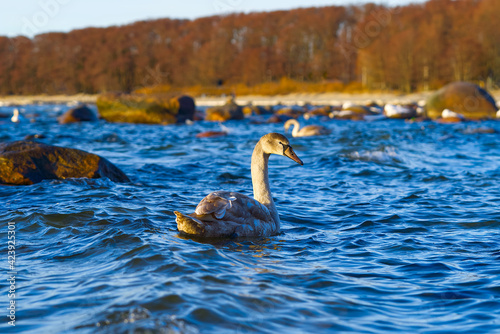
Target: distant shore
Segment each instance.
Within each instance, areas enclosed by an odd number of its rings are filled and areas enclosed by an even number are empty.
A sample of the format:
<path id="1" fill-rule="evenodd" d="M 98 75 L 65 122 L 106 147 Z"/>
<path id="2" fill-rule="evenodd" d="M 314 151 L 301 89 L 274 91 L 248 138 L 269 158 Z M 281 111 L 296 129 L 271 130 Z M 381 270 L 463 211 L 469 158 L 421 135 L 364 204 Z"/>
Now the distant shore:
<path id="1" fill-rule="evenodd" d="M 18 105 L 37 104 L 66 104 L 91 103 L 95 103 L 98 95 L 82 94 L 77 94 L 73 95 L 45 95 L 23 96 L 16 95 L 8 96 L 0 96 L 0 106 Z"/>
<path id="2" fill-rule="evenodd" d="M 246 105 L 250 103 L 254 105 L 275 105 L 279 103 L 287 105 L 302 105 L 307 103 L 321 105 L 338 105 L 348 101 L 355 103 L 362 103 L 375 102 L 380 104 L 393 103 L 407 103 L 424 101 L 433 92 L 421 92 L 419 93 L 405 94 L 383 93 L 362 93 L 356 94 L 334 93 L 323 93 L 315 94 L 305 93 L 303 94 L 297 93 L 285 95 L 267 96 L 259 96 L 253 95 L 236 97 L 236 103 L 242 105 Z M 27 96 L 0 96 L 0 106 L 38 104 L 72 104 L 87 103 L 92 104 L 96 102 L 98 95 L 82 94 L 77 94 L 73 95 L 55 95 L 51 96 L 47 95 Z M 213 96 L 197 97 L 195 99 L 197 106 L 213 106 L 222 105 L 227 101 L 228 97 L 224 96 L 215 97 Z M 496 101 L 500 101 L 500 90 L 490 92 Z"/>

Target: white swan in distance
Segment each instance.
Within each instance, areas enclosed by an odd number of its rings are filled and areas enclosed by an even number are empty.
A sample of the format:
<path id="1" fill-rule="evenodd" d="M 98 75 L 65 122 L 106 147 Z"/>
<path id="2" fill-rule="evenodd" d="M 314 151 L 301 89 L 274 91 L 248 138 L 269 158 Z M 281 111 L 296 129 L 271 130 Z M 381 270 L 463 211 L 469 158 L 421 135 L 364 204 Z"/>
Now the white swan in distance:
<path id="1" fill-rule="evenodd" d="M 19 111 L 17 108 L 13 110 L 13 116 L 11 118 L 11 122 L 16 123 L 20 122 L 22 120 L 22 116 L 21 116 Z"/>
<path id="2" fill-rule="evenodd" d="M 330 130 L 323 126 L 315 125 L 310 125 L 306 126 L 301 129 L 300 128 L 300 123 L 295 119 L 291 119 L 287 121 L 286 121 L 284 125 L 285 131 L 288 131 L 289 127 L 293 125 L 292 136 L 295 137 L 317 136 L 320 135 L 327 135 L 331 133 L 331 130 Z"/>
<path id="3" fill-rule="evenodd" d="M 204 198 L 198 205 L 194 213 L 188 215 L 175 211 L 178 230 L 182 233 L 199 237 L 229 237 L 233 236 L 244 237 L 269 236 L 277 234 L 280 229 L 280 220 L 270 191 L 268 175 L 268 161 L 271 153 L 288 157 L 301 165 L 302 161 L 298 158 L 286 137 L 277 133 L 270 133 L 263 136 L 256 145 L 252 155 L 251 164 L 251 170 L 254 198 L 235 192 L 219 191 L 211 193 Z"/>

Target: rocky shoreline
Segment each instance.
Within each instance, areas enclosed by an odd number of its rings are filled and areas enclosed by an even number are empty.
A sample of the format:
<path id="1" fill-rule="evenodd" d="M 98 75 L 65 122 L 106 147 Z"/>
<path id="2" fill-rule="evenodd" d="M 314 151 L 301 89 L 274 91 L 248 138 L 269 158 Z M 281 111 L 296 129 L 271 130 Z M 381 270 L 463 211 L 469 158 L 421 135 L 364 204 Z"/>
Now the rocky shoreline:
<path id="1" fill-rule="evenodd" d="M 422 92 L 418 93 L 406 94 L 384 93 L 363 93 L 355 94 L 335 93 L 301 94 L 297 93 L 285 95 L 267 96 L 250 95 L 246 96 L 237 96 L 235 102 L 240 105 L 245 105 L 249 104 L 267 106 L 279 104 L 288 105 L 302 105 L 307 103 L 317 105 L 332 105 L 341 104 L 347 101 L 354 103 L 378 102 L 379 104 L 394 103 L 410 103 L 415 102 L 424 101 L 434 92 Z M 0 106 L 26 105 L 29 104 L 63 104 L 76 105 L 80 103 L 95 103 L 99 95 L 83 94 L 76 94 L 74 95 L 61 95 L 13 96 L 0 96 Z M 225 104 L 228 98 L 227 96 L 207 96 L 194 98 L 197 106 L 221 106 Z M 490 92 L 493 97 L 500 102 L 500 90 L 495 90 Z"/>
<path id="2" fill-rule="evenodd" d="M 334 93 L 325 93 L 311 94 L 307 93 L 301 94 L 296 93 L 294 94 L 270 96 L 259 96 L 255 95 L 243 96 L 237 96 L 235 102 L 240 105 L 245 105 L 249 104 L 266 106 L 270 106 L 279 104 L 288 105 L 303 105 L 307 104 L 320 105 L 340 105 L 348 101 L 356 104 L 363 103 L 376 102 L 381 104 L 392 103 L 411 103 L 425 100 L 433 92 L 427 92 L 404 95 L 405 94 L 383 93 L 362 93 L 356 94 Z M 227 101 L 227 97 L 198 97 L 196 100 L 197 105 L 208 106 L 218 106 L 222 105 Z"/>

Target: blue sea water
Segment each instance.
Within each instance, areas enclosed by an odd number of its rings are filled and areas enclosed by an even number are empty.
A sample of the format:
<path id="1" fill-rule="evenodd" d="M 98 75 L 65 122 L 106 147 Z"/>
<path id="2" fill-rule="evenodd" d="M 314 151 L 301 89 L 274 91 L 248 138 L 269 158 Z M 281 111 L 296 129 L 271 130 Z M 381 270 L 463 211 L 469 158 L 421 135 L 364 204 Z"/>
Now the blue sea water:
<path id="1" fill-rule="evenodd" d="M 44 143 L 76 148 L 101 155 L 117 165 L 132 179 L 132 183 L 118 184 L 105 179 L 75 179 L 45 182 L 29 186 L 0 186 L 0 231 L 2 280 L 0 286 L 0 333 L 415 333 L 500 333 L 500 122 L 450 124 L 418 123 L 390 120 L 372 122 L 320 121 L 333 131 L 327 137 L 289 138 L 304 167 L 280 156 L 270 157 L 270 183 L 282 223 L 282 234 L 267 238 L 200 241 L 184 237 L 177 233 L 173 211 L 192 212 L 200 200 L 212 190 L 229 190 L 251 195 L 250 159 L 255 142 L 267 132 L 283 132 L 282 124 L 254 125 L 248 120 L 225 123 L 231 132 L 225 137 L 197 139 L 194 135 L 205 130 L 219 130 L 219 124 L 198 122 L 193 125 L 164 126 L 99 123 L 57 125 L 56 117 L 69 108 L 63 105 L 25 105 L 24 114 L 38 114 L 36 123 L 0 123 L 0 141 L 20 140 L 31 134 L 45 134 Z M 8 222 L 16 223 L 16 327 L 8 326 L 7 238 Z M 307 124 L 320 122 L 311 118 Z"/>

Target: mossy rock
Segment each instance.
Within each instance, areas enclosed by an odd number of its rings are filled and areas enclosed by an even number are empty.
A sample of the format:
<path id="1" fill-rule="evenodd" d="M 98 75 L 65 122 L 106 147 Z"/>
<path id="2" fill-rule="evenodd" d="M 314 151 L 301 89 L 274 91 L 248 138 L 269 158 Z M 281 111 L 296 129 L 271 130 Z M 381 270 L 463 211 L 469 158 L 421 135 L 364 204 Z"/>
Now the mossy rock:
<path id="1" fill-rule="evenodd" d="M 79 178 L 97 178 L 106 177 L 115 182 L 129 182 L 129 178 L 118 168 L 106 159 L 94 154 L 75 149 L 61 147 L 30 141 L 15 141 L 15 142 L 0 143 L 0 184 L 17 185 L 28 185 L 38 183 L 44 180 L 56 179 Z"/>
<path id="2" fill-rule="evenodd" d="M 230 120 L 240 120 L 244 119 L 243 108 L 235 103 L 233 100 L 229 100 L 225 105 L 218 107 L 212 107 L 207 109 L 205 119 L 207 121 L 215 121 L 222 122 Z"/>
<path id="3" fill-rule="evenodd" d="M 83 122 L 93 122 L 98 121 L 98 117 L 96 113 L 86 105 L 80 105 L 67 111 L 61 116 L 58 119 L 59 123 L 62 124 L 74 123 Z"/>
<path id="4" fill-rule="evenodd" d="M 369 107 L 361 105 L 352 105 L 342 109 L 344 111 L 349 111 L 355 114 L 362 115 L 373 115 L 373 112 L 370 111 Z"/>
<path id="5" fill-rule="evenodd" d="M 272 112 L 271 108 L 269 107 L 258 106 L 250 105 L 246 105 L 248 106 L 244 106 L 242 110 L 244 115 L 245 116 L 260 115 L 271 114 Z"/>
<path id="6" fill-rule="evenodd" d="M 357 113 L 347 109 L 345 110 L 337 111 L 333 111 L 329 116 L 334 119 L 344 120 L 348 120 L 359 121 L 364 120 L 364 114 L 361 113 Z"/>
<path id="7" fill-rule="evenodd" d="M 305 113 L 305 110 L 304 109 L 300 109 L 289 107 L 281 107 L 273 112 L 276 115 L 286 115 L 296 119 L 301 116 Z"/>
<path id="8" fill-rule="evenodd" d="M 155 95 L 131 94 L 110 93 L 99 96 L 96 103 L 100 114 L 102 118 L 109 122 L 133 123 L 154 124 L 172 124 L 184 122 L 188 119 L 192 120 L 195 112 L 195 101 L 190 97 L 185 95 L 181 96 Z"/>
<path id="9" fill-rule="evenodd" d="M 332 111 L 332 107 L 330 106 L 323 106 L 321 107 L 315 107 L 311 109 L 308 113 L 311 116 L 328 116 Z"/>
<path id="10" fill-rule="evenodd" d="M 283 123 L 290 119 L 294 119 L 295 118 L 285 114 L 277 115 L 279 114 L 273 114 L 267 121 L 267 123 Z"/>
<path id="11" fill-rule="evenodd" d="M 443 87 L 428 98 L 426 105 L 427 116 L 433 119 L 440 118 L 444 109 L 448 109 L 460 114 L 468 119 L 477 120 L 481 119 L 494 118 L 497 110 L 495 101 L 491 95 L 485 90 L 474 84 L 466 82 L 454 82 Z"/>

